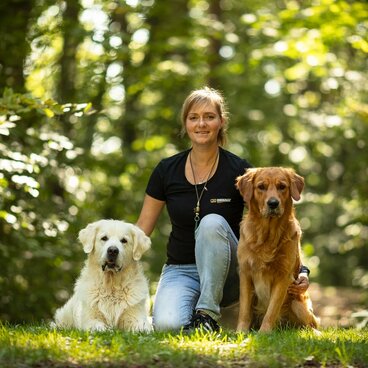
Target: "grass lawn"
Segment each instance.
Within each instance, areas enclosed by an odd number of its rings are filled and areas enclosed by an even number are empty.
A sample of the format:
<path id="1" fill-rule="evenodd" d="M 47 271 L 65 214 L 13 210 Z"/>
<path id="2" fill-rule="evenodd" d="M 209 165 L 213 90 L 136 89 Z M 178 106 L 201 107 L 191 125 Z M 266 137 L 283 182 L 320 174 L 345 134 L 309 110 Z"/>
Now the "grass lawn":
<path id="1" fill-rule="evenodd" d="M 276 331 L 270 334 L 251 333 L 247 334 L 237 333 L 233 331 L 223 331 L 219 334 L 208 334 L 197 331 L 189 334 L 177 333 L 128 333 L 115 330 L 102 333 L 81 332 L 74 330 L 56 330 L 40 325 L 23 325 L 15 326 L 0 323 L 0 368 L 51 367 L 86 367 L 137 368 L 154 367 L 165 368 L 172 367 L 179 368 L 204 367 L 313 367 L 368 367 L 368 330 L 328 328 L 322 331 L 322 336 L 315 336 L 308 330 L 292 330 Z"/>

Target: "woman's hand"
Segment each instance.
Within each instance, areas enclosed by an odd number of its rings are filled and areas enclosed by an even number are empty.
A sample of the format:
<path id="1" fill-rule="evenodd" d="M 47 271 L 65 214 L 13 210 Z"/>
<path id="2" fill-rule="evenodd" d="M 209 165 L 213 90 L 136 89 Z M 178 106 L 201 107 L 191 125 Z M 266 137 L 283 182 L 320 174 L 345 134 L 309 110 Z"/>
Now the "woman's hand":
<path id="1" fill-rule="evenodd" d="M 309 279 L 307 273 L 300 273 L 297 280 L 294 281 L 288 288 L 288 293 L 292 295 L 298 295 L 303 293 L 306 292 L 309 286 Z"/>

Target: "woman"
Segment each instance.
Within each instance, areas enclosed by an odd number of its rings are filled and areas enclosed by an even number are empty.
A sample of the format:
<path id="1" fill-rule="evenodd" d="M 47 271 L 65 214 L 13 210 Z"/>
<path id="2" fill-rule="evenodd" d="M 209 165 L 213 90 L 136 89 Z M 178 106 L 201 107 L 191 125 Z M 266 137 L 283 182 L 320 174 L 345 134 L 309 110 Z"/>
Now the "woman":
<path id="1" fill-rule="evenodd" d="M 153 310 L 153 322 L 155 329 L 160 330 L 201 327 L 208 331 L 219 331 L 220 306 L 227 306 L 237 301 L 239 296 L 239 284 L 236 252 L 239 235 L 239 227 L 244 207 L 243 199 L 235 187 L 235 179 L 251 166 L 248 162 L 222 148 L 226 142 L 226 133 L 228 122 L 224 99 L 218 91 L 207 87 L 192 92 L 185 100 L 182 109 L 182 132 L 187 134 L 191 144 L 191 148 L 161 161 L 154 170 L 149 180 L 143 205 L 137 224 L 148 236 L 152 233 L 158 218 L 166 204 L 172 226 L 167 248 L 167 261 L 163 268 L 156 294 Z M 290 291 L 295 293 L 308 287 L 308 275 L 303 273 L 296 286 Z"/>

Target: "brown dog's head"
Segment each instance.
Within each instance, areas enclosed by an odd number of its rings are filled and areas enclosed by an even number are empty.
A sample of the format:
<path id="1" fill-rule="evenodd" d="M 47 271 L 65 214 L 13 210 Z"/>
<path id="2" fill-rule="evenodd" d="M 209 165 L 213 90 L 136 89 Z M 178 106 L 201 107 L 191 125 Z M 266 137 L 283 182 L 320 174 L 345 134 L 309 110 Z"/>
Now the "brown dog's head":
<path id="1" fill-rule="evenodd" d="M 297 201 L 300 199 L 300 195 L 304 187 L 304 179 L 296 173 L 293 169 L 278 167 L 267 167 L 265 168 L 255 168 L 247 169 L 246 173 L 236 179 L 236 186 L 242 195 L 250 210 L 255 209 L 264 217 L 281 217 L 287 207 L 291 207 L 292 202 L 291 198 Z"/>

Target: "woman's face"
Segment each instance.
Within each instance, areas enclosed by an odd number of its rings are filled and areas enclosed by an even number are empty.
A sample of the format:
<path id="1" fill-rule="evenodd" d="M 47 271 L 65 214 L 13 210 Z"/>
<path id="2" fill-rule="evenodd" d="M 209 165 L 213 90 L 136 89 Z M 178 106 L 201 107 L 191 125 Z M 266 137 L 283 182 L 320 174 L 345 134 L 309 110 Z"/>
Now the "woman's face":
<path id="1" fill-rule="evenodd" d="M 216 108 L 213 104 L 209 103 L 198 104 L 198 102 L 190 109 L 185 122 L 186 128 L 187 133 L 193 145 L 195 144 L 206 145 L 210 144 L 217 143 L 217 138 L 220 130 L 223 125 L 223 121 Z"/>

